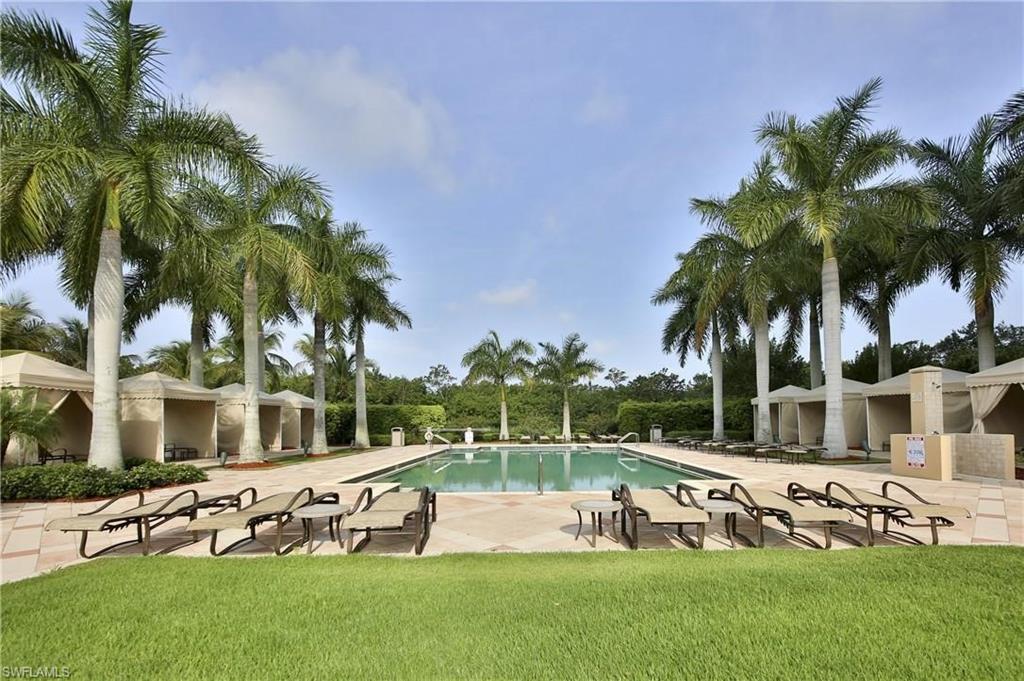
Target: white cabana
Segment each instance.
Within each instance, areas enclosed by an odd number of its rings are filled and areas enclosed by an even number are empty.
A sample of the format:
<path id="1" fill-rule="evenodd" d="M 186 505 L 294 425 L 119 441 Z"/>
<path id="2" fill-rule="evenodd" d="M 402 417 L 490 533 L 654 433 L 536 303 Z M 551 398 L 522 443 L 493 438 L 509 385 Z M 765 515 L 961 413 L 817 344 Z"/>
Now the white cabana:
<path id="1" fill-rule="evenodd" d="M 1020 358 L 968 376 L 965 382 L 970 391 L 970 395 L 973 411 L 973 420 L 972 433 L 1009 434 L 1015 437 L 1015 447 L 1019 447 L 1024 441 L 1024 358 Z"/>
<path id="2" fill-rule="evenodd" d="M 305 443 L 308 447 L 312 442 L 314 419 L 314 399 L 290 390 L 283 390 L 272 395 L 281 399 L 285 404 L 282 411 L 281 433 L 282 449 L 300 448 Z"/>
<path id="3" fill-rule="evenodd" d="M 767 398 L 771 420 L 771 434 L 780 441 L 786 443 L 797 442 L 799 438 L 799 429 L 797 409 L 795 398 L 806 395 L 811 391 L 801 387 L 791 385 L 787 385 L 767 393 Z M 756 431 L 758 401 L 758 397 L 751 400 L 755 427 Z"/>
<path id="4" fill-rule="evenodd" d="M 799 443 L 807 445 L 820 444 L 824 434 L 825 420 L 826 386 L 823 385 L 793 399 L 797 406 Z M 850 379 L 842 378 L 843 416 L 848 447 L 860 447 L 862 442 L 867 436 L 866 410 L 863 390 L 870 385 Z"/>
<path id="5" fill-rule="evenodd" d="M 230 453 L 239 453 L 244 427 L 245 405 L 245 385 L 235 383 L 215 389 L 219 397 L 217 415 L 217 450 Z M 283 400 L 261 390 L 258 394 L 260 430 L 261 442 L 264 450 L 279 450 L 281 446 L 281 433 L 282 411 L 285 404 Z"/>
<path id="6" fill-rule="evenodd" d="M 217 393 L 158 372 L 151 372 L 122 379 L 119 383 L 121 415 L 121 441 L 123 456 L 163 461 L 171 456 L 168 448 L 187 448 L 195 450 L 194 456 L 200 458 L 212 457 L 216 455 Z"/>
<path id="7" fill-rule="evenodd" d="M 893 433 L 911 434 L 911 402 L 910 373 L 908 372 L 866 387 L 863 391 L 866 407 L 869 445 L 872 449 L 889 450 Z M 945 433 L 965 433 L 970 431 L 972 425 L 970 396 L 965 380 L 969 374 L 949 369 L 941 369 L 943 401 L 943 429 Z"/>
<path id="8" fill-rule="evenodd" d="M 84 456 L 88 453 L 92 427 L 92 393 L 94 385 L 93 375 L 79 369 L 62 364 L 36 354 L 25 352 L 0 358 L 0 387 L 14 389 L 29 389 L 37 402 L 47 404 L 58 419 L 60 432 L 55 441 L 48 443 L 49 449 L 65 448 L 69 454 Z M 9 447 L 11 460 L 34 461 L 36 457 L 35 446 L 22 450 L 22 444 L 12 441 Z"/>

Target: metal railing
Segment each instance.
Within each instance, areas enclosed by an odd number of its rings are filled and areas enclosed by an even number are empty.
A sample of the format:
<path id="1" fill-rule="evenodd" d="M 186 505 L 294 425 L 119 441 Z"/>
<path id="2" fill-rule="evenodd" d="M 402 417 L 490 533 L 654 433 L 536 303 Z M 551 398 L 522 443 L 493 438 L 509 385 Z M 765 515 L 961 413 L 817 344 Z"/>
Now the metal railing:
<path id="1" fill-rule="evenodd" d="M 621 446 L 625 440 L 626 440 L 631 436 L 635 437 L 635 441 L 639 444 L 640 441 L 639 434 L 635 432 L 630 432 L 620 437 L 617 441 L 617 445 Z"/>
<path id="2" fill-rule="evenodd" d="M 442 451 L 449 450 L 453 448 L 452 442 L 440 435 L 436 433 L 431 431 L 432 438 L 427 439 L 425 433 L 425 439 L 428 445 L 428 446 L 432 447 L 433 441 L 435 439 L 440 441 L 446 444 L 446 448 L 441 450 Z"/>

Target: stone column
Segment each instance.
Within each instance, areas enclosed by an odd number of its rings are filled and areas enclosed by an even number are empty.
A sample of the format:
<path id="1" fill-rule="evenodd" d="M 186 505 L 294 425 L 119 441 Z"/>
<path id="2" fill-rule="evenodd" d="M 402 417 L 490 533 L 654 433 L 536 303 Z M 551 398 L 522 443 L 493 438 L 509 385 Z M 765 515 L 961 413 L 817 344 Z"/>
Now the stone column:
<path id="1" fill-rule="evenodd" d="M 944 433 L 942 382 L 942 368 L 931 366 L 924 366 L 910 370 L 911 433 L 928 435 Z"/>

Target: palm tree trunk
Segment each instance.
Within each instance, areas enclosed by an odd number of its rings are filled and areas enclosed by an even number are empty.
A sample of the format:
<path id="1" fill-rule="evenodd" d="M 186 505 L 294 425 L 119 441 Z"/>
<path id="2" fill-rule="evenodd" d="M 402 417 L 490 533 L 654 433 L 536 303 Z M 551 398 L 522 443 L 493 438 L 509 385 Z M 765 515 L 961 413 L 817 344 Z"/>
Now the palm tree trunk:
<path id="1" fill-rule="evenodd" d="M 991 292 L 987 292 L 975 305 L 979 371 L 991 368 L 995 365 L 994 301 Z"/>
<path id="2" fill-rule="evenodd" d="M 712 344 L 710 361 L 711 369 L 713 400 L 713 440 L 719 440 L 724 439 L 723 371 L 722 354 L 720 331 L 715 317 L 712 321 Z"/>
<path id="3" fill-rule="evenodd" d="M 314 312 L 313 319 L 314 332 L 313 336 L 313 373 L 314 395 L 314 425 L 311 449 L 312 453 L 317 454 L 328 453 L 328 447 L 326 432 L 325 408 L 326 402 L 325 377 L 325 357 L 326 353 L 325 324 L 323 317 L 319 312 Z"/>
<path id="4" fill-rule="evenodd" d="M 820 325 L 818 310 L 818 300 L 812 299 L 809 305 L 808 323 L 809 341 L 809 360 L 810 388 L 813 389 L 822 385 L 822 367 Z"/>
<path id="5" fill-rule="evenodd" d="M 94 300 L 91 298 L 87 308 L 87 337 L 86 360 L 86 371 L 90 373 L 94 373 L 95 365 L 95 307 Z"/>
<path id="6" fill-rule="evenodd" d="M 194 307 L 192 312 L 190 346 L 189 353 L 189 362 L 190 382 L 195 386 L 204 387 L 204 357 L 206 322 L 205 316 Z"/>
<path id="7" fill-rule="evenodd" d="M 566 440 L 567 442 L 571 440 L 571 425 L 570 421 L 571 417 L 570 413 L 569 396 L 569 392 L 566 386 L 563 390 L 563 400 L 562 435 Z"/>
<path id="8" fill-rule="evenodd" d="M 503 383 L 500 386 L 500 425 L 499 440 L 506 441 L 510 439 L 508 429 L 508 419 L 507 406 L 506 387 Z"/>
<path id="9" fill-rule="evenodd" d="M 769 326 L 767 317 L 754 322 L 755 361 L 756 365 L 756 381 L 758 404 L 755 440 L 760 443 L 771 443 L 771 432 L 770 409 L 767 397 L 770 385 L 770 349 Z"/>
<path id="10" fill-rule="evenodd" d="M 845 456 L 847 447 L 843 409 L 841 335 L 842 313 L 838 262 L 835 257 L 828 257 L 823 261 L 822 274 L 822 307 L 824 335 L 825 373 L 826 399 L 823 444 L 827 451 L 822 455 L 826 458 L 839 458 Z M 830 253 L 828 247 L 825 252 Z"/>
<path id="11" fill-rule="evenodd" d="M 877 338 L 878 372 L 877 380 L 882 381 L 892 377 L 892 352 L 890 318 L 888 308 L 884 300 L 880 300 L 877 312 Z"/>
<path id="12" fill-rule="evenodd" d="M 258 289 L 255 275 L 247 266 L 243 281 L 243 339 L 245 398 L 243 436 L 240 449 L 240 461 L 245 462 L 261 461 L 265 457 L 261 437 L 258 388 L 259 370 L 258 336 L 260 323 L 258 317 Z"/>
<path id="13" fill-rule="evenodd" d="M 124 288 L 120 230 L 105 227 L 101 232 L 97 267 L 93 290 L 94 312 L 94 364 L 93 419 L 89 453 L 89 464 L 117 471 L 123 467 L 120 435 L 119 370 L 124 304 Z"/>
<path id="14" fill-rule="evenodd" d="M 355 386 L 355 403 L 356 413 L 355 448 L 366 448 L 370 446 L 367 415 L 365 373 L 365 353 L 363 332 L 359 331 L 356 336 L 355 343 L 355 361 L 356 365 Z"/>
<path id="15" fill-rule="evenodd" d="M 259 360 L 258 367 L 258 388 L 261 392 L 266 390 L 266 363 L 265 336 L 262 323 L 259 326 L 257 337 L 257 343 Z"/>

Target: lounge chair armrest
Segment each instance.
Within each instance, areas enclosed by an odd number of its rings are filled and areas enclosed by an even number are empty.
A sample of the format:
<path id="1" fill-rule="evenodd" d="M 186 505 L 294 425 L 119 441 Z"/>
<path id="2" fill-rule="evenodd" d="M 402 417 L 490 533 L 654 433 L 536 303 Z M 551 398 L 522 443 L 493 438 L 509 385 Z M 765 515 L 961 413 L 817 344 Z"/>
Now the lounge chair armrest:
<path id="1" fill-rule="evenodd" d="M 371 487 L 367 486 L 362 489 L 351 507 L 349 514 L 350 515 L 354 514 L 362 509 L 367 508 L 373 503 L 374 499 Z M 364 500 L 366 505 L 364 508 Z"/>
<path id="2" fill-rule="evenodd" d="M 853 492 L 853 490 L 839 482 L 831 481 L 826 484 L 825 493 L 826 491 L 826 500 L 830 502 L 832 498 L 832 491 L 834 487 L 842 490 L 858 504 L 865 505 L 863 501 Z"/>
<path id="3" fill-rule="evenodd" d="M 888 489 L 891 484 L 903 490 L 922 504 L 926 504 L 930 503 L 904 484 L 891 480 L 883 482 L 882 489 L 882 497 L 891 498 L 888 493 Z"/>
<path id="4" fill-rule="evenodd" d="M 289 512 L 296 508 L 312 503 L 313 497 L 313 491 L 311 487 L 305 487 L 295 494 L 285 507 L 286 511 Z M 303 497 L 305 497 L 305 501 L 303 501 Z"/>
<path id="5" fill-rule="evenodd" d="M 78 515 L 90 515 L 95 514 L 107 508 L 116 502 L 129 497 L 138 496 L 137 505 L 141 506 L 144 502 L 144 494 L 142 490 L 134 490 L 132 491 L 126 492 L 111 499 L 94 510 L 80 514 Z"/>
<path id="6" fill-rule="evenodd" d="M 153 515 L 159 515 L 175 501 L 180 498 L 188 495 L 192 495 L 192 502 L 191 506 L 194 507 L 198 504 L 198 493 L 193 489 L 186 490 L 174 495 L 153 511 Z"/>
<path id="7" fill-rule="evenodd" d="M 257 499 L 257 490 L 253 487 L 248 487 L 239 491 L 239 492 L 227 499 L 222 507 L 210 512 L 210 515 L 215 515 L 221 513 L 234 506 L 239 509 L 242 509 L 241 499 L 246 493 L 250 493 L 252 498 L 249 505 L 251 505 L 255 503 Z"/>
<path id="8" fill-rule="evenodd" d="M 758 507 L 749 493 L 742 484 L 735 482 L 730 485 L 729 492 L 732 500 L 736 501 L 741 504 L 749 508 L 753 508 Z M 736 492 L 740 492 L 746 500 L 741 499 Z"/>
<path id="9" fill-rule="evenodd" d="M 713 488 L 708 491 L 708 499 L 717 499 L 732 500 L 732 495 L 728 492 L 719 488 Z"/>
<path id="10" fill-rule="evenodd" d="M 691 490 L 681 483 L 677 483 L 676 488 L 676 500 L 681 505 L 688 505 L 699 508 L 700 507 Z M 683 492 L 688 499 L 688 503 L 683 501 L 682 496 Z"/>
<path id="11" fill-rule="evenodd" d="M 340 500 L 340 496 L 338 492 L 327 492 L 314 496 L 311 503 L 313 504 L 326 503 L 338 503 Z"/>
<path id="12" fill-rule="evenodd" d="M 827 504 L 822 502 L 819 498 L 819 495 L 801 484 L 796 482 L 791 482 L 787 488 L 789 499 L 793 501 L 803 501 L 807 500 L 811 501 L 817 505 L 823 507 L 827 507 Z"/>

